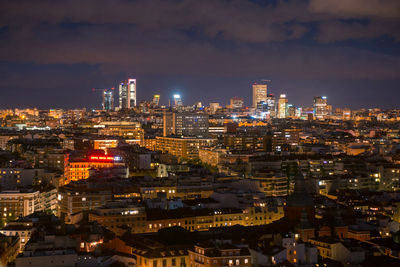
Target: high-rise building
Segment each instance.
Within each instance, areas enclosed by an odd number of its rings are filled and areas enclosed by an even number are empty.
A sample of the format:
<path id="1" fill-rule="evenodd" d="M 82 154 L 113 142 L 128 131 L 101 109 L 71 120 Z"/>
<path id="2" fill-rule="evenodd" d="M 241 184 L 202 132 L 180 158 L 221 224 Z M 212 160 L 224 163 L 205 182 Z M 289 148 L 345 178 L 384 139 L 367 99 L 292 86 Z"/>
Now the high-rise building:
<path id="1" fill-rule="evenodd" d="M 230 99 L 230 108 L 233 109 L 240 109 L 244 107 L 244 103 L 243 98 L 238 97 L 234 97 Z"/>
<path id="2" fill-rule="evenodd" d="M 203 113 L 187 112 L 165 112 L 163 118 L 163 135 L 166 136 L 175 135 L 180 136 L 203 137 L 207 137 L 209 133 L 209 121 L 208 123 L 209 116 Z"/>
<path id="3" fill-rule="evenodd" d="M 103 110 L 113 110 L 114 108 L 114 93 L 113 88 L 110 90 L 104 89 L 103 93 L 102 104 Z"/>
<path id="4" fill-rule="evenodd" d="M 252 85 L 253 93 L 253 108 L 257 108 L 257 104 L 261 102 L 267 102 L 267 84 L 261 84 L 255 83 Z"/>
<path id="5" fill-rule="evenodd" d="M 178 107 L 183 105 L 182 99 L 180 94 L 174 94 L 173 99 L 174 97 L 174 107 Z"/>
<path id="6" fill-rule="evenodd" d="M 219 104 L 220 103 L 215 102 L 211 102 L 213 103 L 210 103 L 209 108 L 209 112 L 212 114 L 218 113 L 216 112 L 221 108 Z"/>
<path id="7" fill-rule="evenodd" d="M 288 105 L 287 116 L 290 117 L 294 118 L 296 115 L 296 107 L 291 104 Z"/>
<path id="8" fill-rule="evenodd" d="M 160 105 L 159 104 L 160 96 L 159 94 L 155 94 L 153 97 L 153 99 L 152 103 L 156 106 Z"/>
<path id="9" fill-rule="evenodd" d="M 270 117 L 276 117 L 276 103 L 275 96 L 272 94 L 268 94 L 267 97 L 267 102 L 266 100 L 267 107 Z"/>
<path id="10" fill-rule="evenodd" d="M 351 110 L 348 108 L 344 108 L 343 111 L 343 120 L 351 120 Z"/>
<path id="11" fill-rule="evenodd" d="M 279 99 L 278 102 L 278 112 L 277 117 L 280 118 L 286 118 L 287 114 L 288 106 L 288 99 L 287 99 L 285 94 L 281 94 Z"/>
<path id="12" fill-rule="evenodd" d="M 128 79 L 128 80 L 121 82 L 119 86 L 119 108 L 121 109 L 132 108 L 137 105 L 136 104 L 136 79 Z"/>
<path id="13" fill-rule="evenodd" d="M 313 110 L 315 118 L 319 120 L 324 119 L 327 117 L 328 113 L 327 97 L 325 96 L 318 96 L 314 98 L 314 102 L 313 106 L 314 110 Z"/>

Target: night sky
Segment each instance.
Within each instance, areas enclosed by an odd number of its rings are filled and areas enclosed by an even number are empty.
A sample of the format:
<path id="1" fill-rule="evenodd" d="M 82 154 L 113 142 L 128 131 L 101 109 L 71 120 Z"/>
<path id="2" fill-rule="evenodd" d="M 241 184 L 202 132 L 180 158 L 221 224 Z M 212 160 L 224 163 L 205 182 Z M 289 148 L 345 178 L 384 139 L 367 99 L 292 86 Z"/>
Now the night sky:
<path id="1" fill-rule="evenodd" d="M 181 93 L 185 105 L 200 101 L 206 105 L 212 100 L 225 105 L 233 95 L 243 97 L 249 106 L 251 102 L 251 83 L 261 79 L 270 79 L 269 91 L 275 94 L 286 93 L 290 103 L 301 106 L 311 106 L 313 97 L 319 95 L 326 95 L 333 106 L 354 108 L 367 107 L 400 108 L 400 0 L 394 0 L 253 0 L 73 0 L 49 0 L 45 1 L 25 0 L 0 0 L 0 109 L 20 107 L 57 108 L 100 107 L 100 92 L 92 92 L 92 88 L 117 87 L 118 82 L 129 77 L 137 79 L 138 100 L 150 100 L 153 93 L 161 93 L 161 101 L 164 105 L 174 93 Z"/>

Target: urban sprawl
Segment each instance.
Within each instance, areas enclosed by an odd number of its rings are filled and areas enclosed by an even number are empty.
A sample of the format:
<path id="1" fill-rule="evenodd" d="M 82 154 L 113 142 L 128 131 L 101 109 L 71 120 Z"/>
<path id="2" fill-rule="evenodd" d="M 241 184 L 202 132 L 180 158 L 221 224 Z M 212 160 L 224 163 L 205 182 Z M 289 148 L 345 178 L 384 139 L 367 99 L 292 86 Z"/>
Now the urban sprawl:
<path id="1" fill-rule="evenodd" d="M 325 96 L 310 96 L 310 106 L 302 108 L 289 104 L 287 94 L 270 94 L 267 82 L 253 83 L 247 92 L 252 95 L 252 105 L 246 108 L 243 98 L 232 96 L 227 107 L 217 103 L 187 105 L 179 94 L 172 95 L 165 106 L 161 105 L 159 93 L 148 101 L 136 102 L 136 79 L 128 79 L 115 88 L 93 91 L 102 95 L 102 110 L 76 109 L 72 110 L 0 109 L 0 266 L 136 266 L 140 267 L 295 266 L 400 266 L 400 109 L 384 110 L 377 108 L 355 110 L 350 107 L 333 108 Z"/>

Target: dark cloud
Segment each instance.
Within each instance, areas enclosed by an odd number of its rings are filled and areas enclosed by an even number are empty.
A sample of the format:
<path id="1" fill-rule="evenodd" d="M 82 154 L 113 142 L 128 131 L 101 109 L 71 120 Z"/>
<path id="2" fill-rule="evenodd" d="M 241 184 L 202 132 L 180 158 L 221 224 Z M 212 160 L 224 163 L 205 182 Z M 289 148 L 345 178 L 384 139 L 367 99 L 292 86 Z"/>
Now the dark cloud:
<path id="1" fill-rule="evenodd" d="M 399 20 L 400 14 L 400 1 L 396 0 L 328 0 L 310 0 L 310 11 L 316 13 L 329 14 L 337 18 L 369 18 L 388 19 L 392 19 Z"/>
<path id="2" fill-rule="evenodd" d="M 388 53 L 386 47 L 395 46 L 400 39 L 399 24 L 399 1 L 389 0 L 383 5 L 374 0 L 314 0 L 264 1 L 263 6 L 254 1 L 234 0 L 85 0 L 44 1 L 26 0 L 8 0 L 0 2 L 0 59 L 3 63 L 0 91 L 12 87 L 20 91 L 32 86 L 41 92 L 54 88 L 49 96 L 64 95 L 65 88 L 74 88 L 69 91 L 78 94 L 85 88 L 110 86 L 126 76 L 143 77 L 142 88 L 148 86 L 149 92 L 152 86 L 159 88 L 164 85 L 151 79 L 172 77 L 177 81 L 184 76 L 185 86 L 196 88 L 196 92 L 203 90 L 206 85 L 203 79 L 213 80 L 217 84 L 226 84 L 227 89 L 220 86 L 212 89 L 230 92 L 239 82 L 232 85 L 232 79 L 239 79 L 241 83 L 268 76 L 280 82 L 277 87 L 291 87 L 293 93 L 300 80 L 305 88 L 312 80 L 327 81 L 358 81 L 357 85 L 374 81 L 397 81 L 400 73 L 400 52 L 398 48 L 390 49 L 396 53 Z M 390 40 L 378 49 L 372 44 L 375 40 L 384 37 Z M 23 71 L 9 65 L 30 66 Z M 350 45 L 344 42 L 354 40 L 359 43 Z M 171 82 L 163 86 L 172 87 Z"/>

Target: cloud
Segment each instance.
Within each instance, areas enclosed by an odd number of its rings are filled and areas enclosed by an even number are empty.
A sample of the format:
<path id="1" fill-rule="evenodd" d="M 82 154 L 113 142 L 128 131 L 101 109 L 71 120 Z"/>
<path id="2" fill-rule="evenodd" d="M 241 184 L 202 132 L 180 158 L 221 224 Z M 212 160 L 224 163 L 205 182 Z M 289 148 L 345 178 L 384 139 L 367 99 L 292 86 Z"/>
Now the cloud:
<path id="1" fill-rule="evenodd" d="M 310 11 L 316 13 L 331 15 L 336 18 L 368 18 L 391 19 L 399 20 L 400 14 L 400 1 L 396 0 L 328 0 L 310 0 Z"/>
<path id="2" fill-rule="evenodd" d="M 1 88 L 17 85 L 21 88 L 30 86 L 22 77 L 33 77 L 35 88 L 55 88 L 60 83 L 76 88 L 87 87 L 101 77 L 110 84 L 121 77 L 133 76 L 181 77 L 217 77 L 227 79 L 245 77 L 268 77 L 287 81 L 324 79 L 329 80 L 396 80 L 400 71 L 400 59 L 398 54 L 390 55 L 382 49 L 372 49 L 362 43 L 383 36 L 391 36 L 390 42 L 400 40 L 399 21 L 393 10 L 377 6 L 376 1 L 365 0 L 366 7 L 357 8 L 359 2 L 350 0 L 344 1 L 290 0 L 272 1 L 276 4 L 258 5 L 254 1 L 234 0 L 87 0 L 66 0 L 62 1 L 46 0 L 3 0 L 0 4 L 0 61 L 16 63 L 20 65 L 31 64 L 31 68 L 21 72 L 3 66 Z M 337 41 L 355 40 L 362 41 L 347 47 Z M 388 6 L 394 8 L 398 5 L 390 0 Z M 58 69 L 55 74 L 51 68 Z M 63 66 L 69 66 L 66 71 Z"/>
<path id="3" fill-rule="evenodd" d="M 54 1 L 42 1 L 22 0 L 20 1 L 3 1 L 2 6 L 3 13 L 0 21 L 1 25 L 13 25 L 17 28 L 22 24 L 32 27 L 39 23 L 60 24 L 64 22 L 83 23 L 102 25 L 134 24 L 146 30 L 172 29 L 177 30 L 189 29 L 194 27 L 210 38 L 221 36 L 226 39 L 253 43 L 286 40 L 299 37 L 306 31 L 294 22 L 292 15 L 305 13 L 293 11 L 300 8 L 306 10 L 306 4 L 298 5 L 299 1 L 279 2 L 277 7 L 268 6 L 263 7 L 249 1 L 235 0 L 231 1 L 225 0 L 216 1 L 212 0 L 139 0 L 135 1 L 119 0 L 110 1 L 106 0 L 90 0 L 84 1 L 76 0 Z M 292 25 L 281 26 L 289 20 Z"/>
<path id="4" fill-rule="evenodd" d="M 367 23 L 334 21 L 327 21 L 320 23 L 319 27 L 319 31 L 316 37 L 319 42 L 326 43 L 339 41 L 352 40 L 365 40 L 377 38 L 384 35 L 391 36 L 395 42 L 400 42 L 400 31 L 396 30 L 400 28 L 400 23 L 393 24 L 377 21 L 372 21 Z"/>

